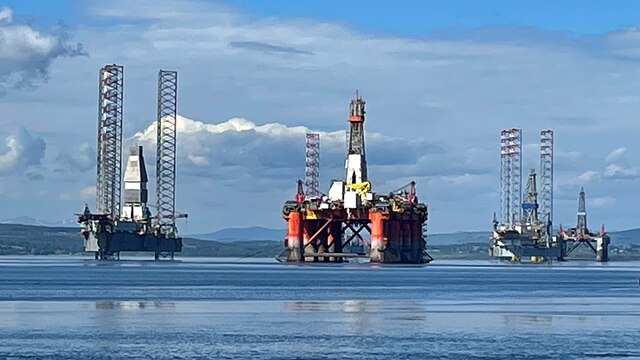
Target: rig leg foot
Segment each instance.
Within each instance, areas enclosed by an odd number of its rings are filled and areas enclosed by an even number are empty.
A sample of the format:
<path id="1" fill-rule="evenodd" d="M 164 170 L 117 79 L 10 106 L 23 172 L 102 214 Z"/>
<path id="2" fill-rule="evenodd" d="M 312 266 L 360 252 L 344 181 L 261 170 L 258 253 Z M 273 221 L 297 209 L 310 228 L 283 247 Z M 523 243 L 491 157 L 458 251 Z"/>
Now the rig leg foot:
<path id="1" fill-rule="evenodd" d="M 384 262 L 385 258 L 384 254 L 385 254 L 384 250 L 383 250 L 372 248 L 370 254 L 370 262 L 373 263 L 380 263 Z"/>

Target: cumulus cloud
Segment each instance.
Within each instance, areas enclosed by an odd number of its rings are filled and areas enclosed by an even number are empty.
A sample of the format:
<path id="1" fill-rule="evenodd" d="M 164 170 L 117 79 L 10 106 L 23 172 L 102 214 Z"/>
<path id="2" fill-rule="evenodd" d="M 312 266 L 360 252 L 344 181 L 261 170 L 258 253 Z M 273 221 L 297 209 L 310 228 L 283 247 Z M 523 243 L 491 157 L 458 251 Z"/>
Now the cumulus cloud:
<path id="1" fill-rule="evenodd" d="M 48 33 L 42 32 L 29 25 L 19 23 L 15 21 L 11 8 L 2 8 L 0 12 L 0 95 L 10 89 L 31 87 L 47 79 L 49 67 L 53 60 L 62 56 L 72 56 L 84 54 L 80 43 L 73 48 L 68 42 L 68 36 L 65 28 L 61 26 Z"/>
<path id="2" fill-rule="evenodd" d="M 216 179 L 237 187 L 245 180 L 249 184 L 289 188 L 294 181 L 304 175 L 304 149 L 305 135 L 310 129 L 303 126 L 289 126 L 278 123 L 257 124 L 244 118 L 233 118 L 221 123 L 212 124 L 194 120 L 178 115 L 177 120 L 179 167 L 190 175 Z M 441 148 L 423 138 L 407 139 L 387 136 L 370 130 L 366 135 L 368 167 L 376 176 L 376 182 L 381 184 L 390 179 L 397 178 L 400 172 L 409 177 L 449 175 L 446 180 L 461 184 L 476 176 L 470 173 L 458 177 L 452 175 L 464 166 L 465 162 L 477 164 L 479 158 L 485 154 L 474 148 L 462 149 L 458 155 L 449 154 Z M 314 131 L 320 134 L 321 162 L 322 169 L 337 179 L 343 175 L 346 134 L 345 130 L 329 131 Z M 155 147 L 155 123 L 135 135 L 132 140 L 148 147 Z M 260 191 L 260 187 L 253 187 L 253 191 Z M 473 172 L 474 166 L 470 166 L 469 171 Z"/>
<path id="3" fill-rule="evenodd" d="M 23 126 L 10 126 L 4 137 L 4 149 L 0 148 L 0 174 L 4 175 L 12 173 L 22 173 L 28 168 L 33 165 L 39 165 L 45 154 L 46 144 L 43 138 L 32 136 L 30 132 Z"/>

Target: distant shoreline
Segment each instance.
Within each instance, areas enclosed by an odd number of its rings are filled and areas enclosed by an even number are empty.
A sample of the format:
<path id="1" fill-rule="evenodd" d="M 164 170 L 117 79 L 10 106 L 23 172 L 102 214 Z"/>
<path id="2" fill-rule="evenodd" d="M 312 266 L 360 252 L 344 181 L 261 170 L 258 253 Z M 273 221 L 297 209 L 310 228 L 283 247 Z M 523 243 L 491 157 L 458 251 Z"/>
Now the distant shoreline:
<path id="1" fill-rule="evenodd" d="M 0 224 L 0 255 L 9 255 L 86 256 L 82 239 L 77 228 L 70 228 L 9 224 Z M 233 258 L 276 258 L 283 250 L 283 240 L 254 240 L 257 238 L 272 239 L 276 236 L 273 229 L 265 229 L 269 232 L 262 233 L 260 228 L 246 228 L 251 234 L 244 234 L 238 229 L 218 235 L 234 236 L 220 240 L 204 240 L 187 237 L 183 237 L 183 250 L 175 256 L 187 258 L 210 257 Z M 490 260 L 487 253 L 488 241 L 488 233 L 479 232 L 477 233 L 466 233 L 430 235 L 427 240 L 427 250 L 435 259 L 468 260 Z M 625 261 L 640 260 L 640 246 L 635 239 L 640 239 L 640 228 L 637 235 L 633 232 L 613 233 L 609 253 L 611 261 Z M 578 258 L 588 260 L 595 257 L 588 249 L 580 247 L 573 255 Z M 127 253 L 123 256 L 135 255 L 135 253 Z M 253 240 L 234 240 L 244 238 Z"/>

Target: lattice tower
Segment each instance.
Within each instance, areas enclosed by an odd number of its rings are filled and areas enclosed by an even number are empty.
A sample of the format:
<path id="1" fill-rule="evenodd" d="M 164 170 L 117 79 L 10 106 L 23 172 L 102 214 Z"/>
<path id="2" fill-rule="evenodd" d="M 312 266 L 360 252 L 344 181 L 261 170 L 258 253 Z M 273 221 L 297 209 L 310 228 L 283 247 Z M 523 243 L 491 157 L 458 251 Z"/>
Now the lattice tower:
<path id="1" fill-rule="evenodd" d="M 500 158 L 501 162 L 500 171 L 500 201 L 501 209 L 500 214 L 502 223 L 506 225 L 511 224 L 510 214 L 510 177 L 511 173 L 510 168 L 510 163 L 508 135 L 509 131 L 507 130 L 502 130 L 500 136 Z"/>
<path id="2" fill-rule="evenodd" d="M 554 142 L 553 137 L 554 135 L 552 130 L 541 130 L 540 149 L 540 212 L 542 221 L 553 223 L 553 190 L 554 168 Z"/>
<path id="3" fill-rule="evenodd" d="M 316 133 L 306 133 L 305 160 L 305 179 L 306 195 L 310 197 L 317 197 L 321 195 L 319 188 L 319 169 L 320 147 L 320 134 Z"/>
<path id="4" fill-rule="evenodd" d="M 177 71 L 160 70 L 158 76 L 157 135 L 156 193 L 157 225 L 161 233 L 169 237 L 175 237 L 176 233 L 175 218 L 176 161 L 177 91 Z"/>
<path id="5" fill-rule="evenodd" d="M 520 129 L 510 129 L 508 136 L 508 143 L 510 162 L 509 166 L 510 176 L 509 190 L 510 198 L 510 224 L 513 225 L 521 218 L 522 190 L 522 175 L 521 146 L 522 142 L 521 131 Z"/>
<path id="6" fill-rule="evenodd" d="M 120 214 L 121 190 L 122 138 L 123 104 L 123 65 L 107 65 L 100 70 L 99 75 L 98 127 L 97 162 L 96 201 L 96 211 L 100 214 L 109 214 L 114 220 L 118 218 Z"/>

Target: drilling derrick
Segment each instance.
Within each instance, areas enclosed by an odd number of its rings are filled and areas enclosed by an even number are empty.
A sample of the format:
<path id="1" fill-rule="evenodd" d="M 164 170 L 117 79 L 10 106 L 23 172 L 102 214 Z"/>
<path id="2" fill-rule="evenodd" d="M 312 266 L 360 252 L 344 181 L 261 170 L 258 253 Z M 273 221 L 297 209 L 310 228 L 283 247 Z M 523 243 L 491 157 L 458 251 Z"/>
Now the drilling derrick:
<path id="1" fill-rule="evenodd" d="M 98 132 L 96 198 L 96 209 L 99 214 L 108 214 L 114 221 L 118 218 L 120 213 L 121 179 L 122 128 L 123 92 L 123 78 L 124 72 L 122 66 L 113 64 L 103 67 L 99 73 Z"/>
<path id="2" fill-rule="evenodd" d="M 131 146 L 125 170 L 124 179 L 121 179 L 122 115 L 123 67 L 115 65 L 109 65 L 100 70 L 99 97 L 97 182 L 96 184 L 97 198 L 96 205 L 97 213 L 91 213 L 87 204 L 82 214 L 78 214 L 78 221 L 81 225 L 85 251 L 94 253 L 96 259 L 119 259 L 121 251 L 154 252 L 156 260 L 162 257 L 171 257 L 182 248 L 181 238 L 176 238 L 175 218 L 188 215 L 174 215 L 175 171 L 175 132 L 177 73 L 161 71 L 159 82 L 157 164 L 157 187 L 158 211 L 155 228 L 152 223 L 153 219 L 148 203 L 148 178 L 142 146 Z M 124 206 L 120 207 L 120 190 L 124 182 Z"/>
<path id="3" fill-rule="evenodd" d="M 578 205 L 577 220 L 576 230 L 579 235 L 583 235 L 588 232 L 587 223 L 587 219 L 585 195 L 584 188 L 581 188 L 579 195 Z"/>
<path id="4" fill-rule="evenodd" d="M 589 249 L 596 257 L 597 262 L 608 262 L 608 247 L 610 243 L 610 238 L 606 233 L 604 224 L 599 233 L 594 233 L 590 232 L 587 226 L 586 197 L 583 187 L 581 189 L 578 199 L 577 223 L 575 228 L 571 228 L 566 231 L 560 226 L 558 237 L 563 241 L 563 256 L 568 257 L 582 245 Z"/>
<path id="5" fill-rule="evenodd" d="M 553 132 L 546 130 L 541 132 L 540 155 L 540 184 L 541 192 L 538 194 L 537 175 L 533 169 L 529 174 L 523 198 L 521 196 L 521 182 L 522 172 L 521 151 L 522 137 L 520 128 L 501 131 L 500 140 L 501 175 L 500 179 L 501 197 L 501 211 L 502 223 L 494 217 L 493 226 L 494 230 L 489 245 L 489 253 L 491 257 L 510 260 L 516 262 L 527 260 L 534 262 L 549 261 L 562 258 L 561 247 L 557 238 L 550 235 L 552 211 L 553 163 Z M 542 205 L 539 204 L 540 197 Z"/>
<path id="6" fill-rule="evenodd" d="M 349 122 L 350 126 L 347 147 L 346 177 L 345 178 L 346 184 L 354 184 L 368 181 L 367 174 L 367 170 L 365 150 L 364 130 L 365 112 L 365 101 L 356 93 L 356 98 L 351 100 L 349 108 Z"/>
<path id="7" fill-rule="evenodd" d="M 319 173 L 320 141 L 320 135 L 316 133 L 307 133 L 305 147 L 306 147 L 305 156 L 305 180 L 306 194 L 311 197 L 317 197 L 321 195 L 319 188 Z"/>
<path id="8" fill-rule="evenodd" d="M 418 201 L 415 181 L 384 195 L 372 192 L 372 185 L 369 181 L 366 164 L 364 124 L 365 118 L 365 100 L 356 93 L 356 98 L 351 100 L 349 108 L 345 169 L 343 180 L 333 180 L 327 194 L 309 195 L 312 190 L 308 185 L 306 197 L 303 188 L 303 181 L 298 180 L 298 189 L 294 200 L 285 202 L 282 213 L 289 226 L 285 240 L 285 249 L 277 260 L 289 262 L 342 262 L 350 258 L 368 258 L 370 262 L 385 263 L 426 263 L 433 260 L 426 251 L 426 239 L 427 205 Z M 363 251 L 346 251 L 354 240 L 364 244 Z M 309 146 L 306 153 L 309 160 Z"/>

